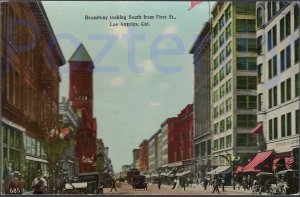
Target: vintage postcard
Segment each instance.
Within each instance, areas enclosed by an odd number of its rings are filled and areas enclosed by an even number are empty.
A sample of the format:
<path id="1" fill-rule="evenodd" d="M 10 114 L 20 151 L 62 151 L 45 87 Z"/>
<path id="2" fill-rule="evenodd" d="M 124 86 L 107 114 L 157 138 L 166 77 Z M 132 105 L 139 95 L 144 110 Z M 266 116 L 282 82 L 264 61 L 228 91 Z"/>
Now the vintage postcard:
<path id="1" fill-rule="evenodd" d="M 0 123 L 0 194 L 57 194 L 174 195 L 202 195 L 299 194 L 299 101 L 300 97 L 299 68 L 299 18 L 300 6 L 298 1 L 254 1 L 238 0 L 234 1 L 0 1 L 1 66 L 0 79 L 1 94 Z"/>

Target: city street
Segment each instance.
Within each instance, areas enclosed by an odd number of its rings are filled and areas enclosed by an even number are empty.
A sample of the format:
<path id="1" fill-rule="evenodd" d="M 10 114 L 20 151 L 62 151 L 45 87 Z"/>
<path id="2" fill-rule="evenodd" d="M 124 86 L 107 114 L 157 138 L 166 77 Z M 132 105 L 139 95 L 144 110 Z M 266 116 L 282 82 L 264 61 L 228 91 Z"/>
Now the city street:
<path id="1" fill-rule="evenodd" d="M 153 194 L 158 195 L 167 195 L 165 194 L 174 195 L 213 195 L 212 192 L 213 188 L 209 186 L 207 190 L 205 190 L 199 185 L 191 187 L 186 187 L 186 189 L 184 192 L 183 188 L 176 190 L 170 189 L 173 187 L 169 185 L 162 185 L 160 191 L 157 186 L 157 185 L 148 184 L 148 189 L 147 191 L 141 190 L 143 189 L 133 191 L 131 185 L 130 185 L 126 183 L 121 183 L 123 184 L 117 184 L 117 192 L 113 190 L 114 191 L 110 192 L 110 188 L 104 188 L 104 194 L 119 195 L 125 194 L 124 195 L 130 194 L 147 195 Z M 223 193 L 219 187 L 220 191 L 220 195 L 247 195 L 251 194 L 251 191 L 236 190 L 232 190 L 232 186 L 227 186 L 229 187 L 225 187 L 225 191 Z"/>

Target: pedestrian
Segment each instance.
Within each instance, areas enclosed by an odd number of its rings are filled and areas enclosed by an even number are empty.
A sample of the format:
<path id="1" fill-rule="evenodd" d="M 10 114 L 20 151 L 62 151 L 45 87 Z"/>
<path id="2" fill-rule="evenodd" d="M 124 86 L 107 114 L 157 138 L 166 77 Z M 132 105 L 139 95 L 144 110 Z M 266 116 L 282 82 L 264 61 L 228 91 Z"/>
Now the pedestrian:
<path id="1" fill-rule="evenodd" d="M 224 191 L 225 184 L 225 180 L 223 176 L 221 180 L 222 191 L 224 192 L 225 190 Z"/>
<path id="2" fill-rule="evenodd" d="M 178 190 L 180 185 L 180 179 L 181 178 L 177 177 L 176 182 L 175 190 Z"/>
<path id="3" fill-rule="evenodd" d="M 37 177 L 33 180 L 32 185 L 33 190 L 33 194 L 45 194 L 47 189 L 47 184 L 46 180 L 42 177 L 42 172 L 40 171 L 37 172 Z"/>
<path id="4" fill-rule="evenodd" d="M 175 189 L 177 181 L 176 177 L 175 179 L 174 177 L 173 185 L 172 189 Z"/>
<path id="5" fill-rule="evenodd" d="M 208 183 L 208 178 L 206 177 L 204 177 L 204 181 L 203 185 L 205 190 L 207 189 Z"/>
<path id="6" fill-rule="evenodd" d="M 161 178 L 159 178 L 158 181 L 158 188 L 160 191 L 161 185 Z"/>
<path id="7" fill-rule="evenodd" d="M 257 190 L 259 190 L 258 183 L 256 179 L 254 179 L 252 186 L 252 194 L 255 194 L 260 191 Z"/>
<path id="8" fill-rule="evenodd" d="M 252 176 L 248 175 L 247 180 L 247 188 L 249 191 L 252 186 L 252 182 L 251 177 Z"/>
<path id="9" fill-rule="evenodd" d="M 212 192 L 213 194 L 216 190 L 218 193 L 219 194 L 220 193 L 219 188 L 219 182 L 217 177 L 214 177 L 213 182 L 213 192 Z"/>
<path id="10" fill-rule="evenodd" d="M 113 188 L 116 192 L 117 191 L 116 187 L 116 183 L 115 179 L 112 179 L 111 184 L 112 185 L 111 188 L 110 192 L 112 192 Z"/>
<path id="11" fill-rule="evenodd" d="M 242 183 L 244 191 L 247 189 L 247 180 L 246 176 L 243 176 L 242 181 Z"/>
<path id="12" fill-rule="evenodd" d="M 182 179 L 182 186 L 185 192 L 186 180 L 183 176 Z"/>
<path id="13" fill-rule="evenodd" d="M 14 171 L 13 174 L 13 178 L 10 180 L 9 185 L 9 192 L 7 193 L 12 194 L 22 194 L 23 192 L 21 186 L 20 180 L 19 179 L 20 175 L 21 175 L 19 171 Z"/>

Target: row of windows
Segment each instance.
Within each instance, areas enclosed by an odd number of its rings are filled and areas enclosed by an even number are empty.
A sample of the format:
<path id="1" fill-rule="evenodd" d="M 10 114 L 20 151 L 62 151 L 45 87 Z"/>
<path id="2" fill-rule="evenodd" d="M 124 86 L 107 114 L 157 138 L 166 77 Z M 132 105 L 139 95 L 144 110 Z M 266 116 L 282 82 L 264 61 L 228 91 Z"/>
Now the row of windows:
<path id="1" fill-rule="evenodd" d="M 256 52 L 256 39 L 244 38 L 239 38 L 235 39 L 237 40 L 237 48 L 236 48 L 238 52 Z"/>
<path id="2" fill-rule="evenodd" d="M 236 146 L 239 147 L 256 147 L 257 145 L 257 136 L 252 134 L 237 134 L 236 142 Z"/>
<path id="3" fill-rule="evenodd" d="M 224 43 L 231 37 L 232 33 L 232 28 L 231 23 L 226 27 L 225 32 L 223 32 L 220 36 L 218 41 L 217 39 L 213 45 L 213 54 L 215 54 L 217 52 L 219 48 L 221 48 Z"/>
<path id="4" fill-rule="evenodd" d="M 291 52 L 291 45 L 288 45 L 287 47 L 280 52 L 280 71 L 283 72 L 289 68 L 291 67 L 291 59 L 292 61 Z M 277 55 L 274 55 L 273 57 L 268 60 L 268 79 L 271 79 L 277 76 L 278 71 L 277 70 L 277 66 L 278 60 Z M 299 38 L 295 40 L 294 45 L 294 64 L 297 64 L 299 61 Z M 258 65 L 258 74 L 257 72 L 258 77 L 258 81 L 259 83 L 262 82 L 262 65 Z"/>
<path id="5" fill-rule="evenodd" d="M 281 103 L 283 103 L 292 99 L 292 84 L 295 84 L 295 97 L 298 97 L 299 95 L 300 90 L 298 89 L 300 88 L 299 83 L 299 73 L 296 73 L 294 79 L 294 83 L 292 83 L 292 78 L 288 78 L 288 79 L 280 83 L 280 98 Z M 268 92 L 268 97 L 269 103 L 268 105 L 269 109 L 278 105 L 278 101 L 277 96 L 278 98 L 277 90 L 277 86 L 273 86 L 275 87 L 269 89 Z M 261 109 L 262 102 L 260 100 L 258 108 Z"/>
<path id="6" fill-rule="evenodd" d="M 232 116 L 230 116 L 226 118 L 217 123 L 214 124 L 214 134 L 216 134 L 224 132 L 226 130 L 228 130 L 232 128 Z"/>
<path id="7" fill-rule="evenodd" d="M 256 90 L 257 84 L 257 80 L 256 76 L 237 76 L 237 89 L 250 90 Z"/>
<path id="8" fill-rule="evenodd" d="M 227 112 L 231 110 L 231 105 L 232 107 L 231 101 L 231 97 L 229 98 L 225 101 L 223 102 L 218 106 L 214 108 L 214 115 L 213 113 L 214 118 L 218 118 L 216 117 L 221 116 L 225 113 L 225 111 Z"/>
<path id="9" fill-rule="evenodd" d="M 219 65 L 221 65 L 226 58 L 231 54 L 232 50 L 231 42 L 229 42 L 226 47 L 226 48 L 221 51 L 219 55 L 220 56 L 217 56 L 214 60 L 214 69 L 217 69 Z"/>
<path id="10" fill-rule="evenodd" d="M 280 21 L 280 32 L 279 30 L 280 37 L 280 41 L 282 41 L 286 38 L 291 34 L 291 14 L 289 11 Z M 275 24 L 273 28 L 268 31 L 268 50 L 270 50 L 276 46 L 277 44 L 277 27 Z M 294 30 L 296 30 L 298 28 L 299 24 L 298 25 L 299 15 L 299 9 L 297 5 L 294 8 Z M 262 39 L 261 37 L 260 39 Z M 260 41 L 259 39 L 258 41 Z"/>
<path id="11" fill-rule="evenodd" d="M 269 127 L 269 131 L 268 129 L 269 136 L 269 140 L 277 139 L 281 137 L 291 136 L 292 134 L 292 114 L 290 111 L 289 113 L 281 115 L 280 118 L 280 126 L 277 124 L 279 124 L 279 120 L 278 122 L 279 117 L 276 117 L 272 119 L 269 119 L 269 123 L 268 121 Z M 299 109 L 295 111 L 295 134 L 298 134 L 299 132 Z M 280 137 L 279 135 L 280 132 Z M 280 127 L 280 131 L 279 129 Z"/>
<path id="12" fill-rule="evenodd" d="M 213 84 L 215 86 L 217 86 L 219 82 L 221 82 L 225 77 L 226 76 L 230 74 L 231 72 L 231 60 L 229 60 L 224 67 L 222 67 L 218 73 L 214 75 L 214 79 Z"/>
<path id="13" fill-rule="evenodd" d="M 236 22 L 236 31 L 239 32 L 251 32 L 255 33 L 256 32 L 255 25 L 255 20 L 251 19 L 237 19 Z"/>
<path id="14" fill-rule="evenodd" d="M 256 7 L 256 3 L 255 1 L 239 0 L 240 1 L 235 1 L 236 7 L 236 13 L 239 14 L 251 15 L 255 15 Z"/>
<path id="15" fill-rule="evenodd" d="M 229 136 L 223 137 L 219 139 L 214 140 L 214 151 L 221 150 L 225 148 L 230 148 L 232 145 L 232 135 L 227 135 Z M 225 140 L 226 138 L 226 142 Z"/>
<path id="16" fill-rule="evenodd" d="M 213 101 L 215 102 L 222 98 L 227 94 L 231 92 L 232 88 L 232 80 L 230 79 L 228 79 L 218 90 L 214 91 L 213 96 Z"/>
<path id="17" fill-rule="evenodd" d="M 237 127 L 240 128 L 254 128 L 257 124 L 257 117 L 256 115 L 248 114 L 238 114 L 237 117 Z"/>
<path id="18" fill-rule="evenodd" d="M 222 15 L 218 22 L 213 28 L 213 37 L 215 38 L 222 29 L 227 22 L 231 17 L 231 6 L 227 6 L 229 7 L 225 10 L 225 14 Z"/>

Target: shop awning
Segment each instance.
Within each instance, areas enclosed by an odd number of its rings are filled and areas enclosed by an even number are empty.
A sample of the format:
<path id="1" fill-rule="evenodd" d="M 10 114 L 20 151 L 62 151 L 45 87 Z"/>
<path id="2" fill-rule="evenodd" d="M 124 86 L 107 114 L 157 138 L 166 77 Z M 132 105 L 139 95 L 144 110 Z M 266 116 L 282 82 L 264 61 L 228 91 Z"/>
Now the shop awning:
<path id="1" fill-rule="evenodd" d="M 248 164 L 244 167 L 243 172 L 260 172 L 261 170 L 262 169 L 257 169 L 257 166 L 264 162 L 267 159 L 272 155 L 273 151 L 272 150 L 270 151 L 266 151 L 258 153 Z"/>
<path id="2" fill-rule="evenodd" d="M 242 166 L 238 166 L 236 170 L 235 169 L 234 173 L 241 173 L 243 171 L 243 167 Z"/>
<path id="3" fill-rule="evenodd" d="M 184 171 L 182 172 L 177 172 L 175 176 L 182 176 L 186 175 L 192 171 Z"/>
<path id="4" fill-rule="evenodd" d="M 251 130 L 251 133 L 254 134 L 259 134 L 263 132 L 263 122 L 259 122 L 255 128 Z"/>
<path id="5" fill-rule="evenodd" d="M 173 172 L 171 171 L 167 172 L 164 172 L 159 175 L 163 176 L 168 176 Z"/>
<path id="6" fill-rule="evenodd" d="M 208 174 L 212 174 L 210 175 L 219 174 L 225 174 L 231 171 L 231 167 L 229 166 L 220 166 L 215 169 L 209 172 L 206 173 Z"/>
<path id="7" fill-rule="evenodd" d="M 168 165 L 168 167 L 176 167 L 184 165 L 183 164 L 181 161 L 179 162 L 175 162 Z"/>

